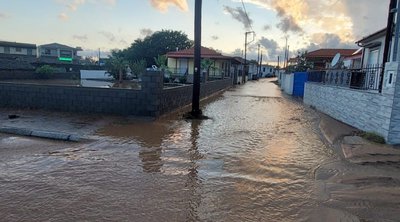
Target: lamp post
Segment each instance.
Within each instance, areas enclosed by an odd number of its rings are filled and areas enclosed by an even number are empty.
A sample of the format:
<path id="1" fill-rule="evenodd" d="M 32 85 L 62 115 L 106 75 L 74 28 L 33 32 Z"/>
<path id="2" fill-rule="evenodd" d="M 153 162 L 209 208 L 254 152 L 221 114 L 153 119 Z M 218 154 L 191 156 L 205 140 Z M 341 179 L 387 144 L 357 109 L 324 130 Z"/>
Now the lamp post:
<path id="1" fill-rule="evenodd" d="M 201 32 L 202 4 L 202 0 L 195 0 L 195 10 L 194 33 L 194 73 L 193 90 L 192 103 L 192 108 L 191 115 L 195 118 L 200 118 L 202 114 L 202 112 L 200 109 L 200 83 L 201 61 Z"/>

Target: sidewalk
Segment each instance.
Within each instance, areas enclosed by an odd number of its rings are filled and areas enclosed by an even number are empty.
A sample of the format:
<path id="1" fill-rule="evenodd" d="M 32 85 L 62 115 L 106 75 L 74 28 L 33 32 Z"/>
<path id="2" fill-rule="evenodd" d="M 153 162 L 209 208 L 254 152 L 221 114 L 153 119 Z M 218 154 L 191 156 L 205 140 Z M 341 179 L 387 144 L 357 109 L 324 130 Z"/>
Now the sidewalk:
<path id="1" fill-rule="evenodd" d="M 321 113 L 320 115 L 321 119 L 320 124 L 320 128 L 322 133 L 329 143 L 333 145 L 334 144 L 339 143 L 344 158 L 350 162 L 359 164 L 372 163 L 400 163 L 400 149 L 396 149 L 394 146 L 383 144 L 379 144 L 368 141 L 359 136 L 355 136 L 355 133 L 359 131 L 359 130 L 332 118 L 326 115 Z"/>
<path id="2" fill-rule="evenodd" d="M 114 117 L 108 117 L 106 118 L 100 115 L 76 114 L 72 113 L 54 112 L 39 110 L 27 110 L 5 109 L 1 108 L 0 111 L 0 133 L 12 134 L 24 136 L 28 136 L 67 141 L 80 141 L 89 138 L 95 130 L 115 119 Z"/>

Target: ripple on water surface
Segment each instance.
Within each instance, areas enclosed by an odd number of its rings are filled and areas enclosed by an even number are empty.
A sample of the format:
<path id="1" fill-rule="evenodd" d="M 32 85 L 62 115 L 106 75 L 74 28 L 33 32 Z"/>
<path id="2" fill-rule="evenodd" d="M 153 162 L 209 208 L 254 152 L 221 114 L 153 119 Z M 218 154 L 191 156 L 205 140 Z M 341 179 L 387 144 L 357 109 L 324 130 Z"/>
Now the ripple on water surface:
<path id="1" fill-rule="evenodd" d="M 167 118 L 152 122 L 144 121 L 128 121 L 124 123 L 116 123 L 98 131 L 99 141 L 82 145 L 79 149 L 61 149 L 57 152 L 23 158 L 20 162 L 9 163 L 2 172 L 0 216 L 8 220 L 29 220 L 33 221 L 52 220 L 102 220 L 132 221 L 195 221 L 199 220 L 216 221 L 297 221 L 306 219 L 308 210 L 316 204 L 312 197 L 313 183 L 311 172 L 320 162 L 334 157 L 327 151 L 315 130 L 315 113 L 304 108 L 298 102 L 285 98 L 275 85 L 265 80 L 228 90 L 219 98 L 205 105 L 203 112 L 212 119 L 203 121 L 187 121 L 179 119 Z"/>

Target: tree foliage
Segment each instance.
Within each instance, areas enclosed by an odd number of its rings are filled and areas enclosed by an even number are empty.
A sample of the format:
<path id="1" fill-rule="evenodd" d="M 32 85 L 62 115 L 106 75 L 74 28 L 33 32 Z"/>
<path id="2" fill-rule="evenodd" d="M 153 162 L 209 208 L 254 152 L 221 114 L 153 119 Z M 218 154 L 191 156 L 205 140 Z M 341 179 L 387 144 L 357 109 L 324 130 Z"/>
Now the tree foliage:
<path id="1" fill-rule="evenodd" d="M 39 67 L 35 70 L 35 72 L 37 76 L 35 77 L 42 79 L 47 79 L 51 77 L 56 71 L 57 70 L 53 67 L 49 65 L 43 65 Z"/>
<path id="2" fill-rule="evenodd" d="M 112 54 L 112 56 L 110 56 L 108 61 L 106 63 L 106 67 L 107 73 L 115 79 L 121 81 L 126 78 L 126 69 L 129 64 L 128 63 L 124 58 L 119 55 L 117 51 L 113 51 Z"/>
<path id="3" fill-rule="evenodd" d="M 131 61 L 138 61 L 142 59 L 146 61 L 147 65 L 154 65 L 154 57 L 157 57 L 159 55 L 165 55 L 167 52 L 174 51 L 178 48 L 180 50 L 189 48 L 193 46 L 193 41 L 190 40 L 186 34 L 180 31 L 167 30 L 164 30 L 153 33 L 152 35 L 148 36 L 143 39 L 137 39 L 132 43 L 130 47 L 120 52 L 120 53 L 126 60 Z"/>
<path id="4" fill-rule="evenodd" d="M 132 73 L 138 78 L 140 78 L 145 71 L 146 71 L 146 67 L 147 65 L 145 60 L 143 59 L 139 60 L 137 60 L 132 63 L 131 63 L 130 67 L 131 65 Z"/>
<path id="5" fill-rule="evenodd" d="M 298 51 L 298 54 L 296 58 L 297 61 L 295 65 L 289 66 L 288 67 L 288 72 L 304 72 L 311 68 L 313 68 L 313 64 L 311 62 L 307 61 L 306 54 L 307 56 L 307 51 L 302 52 Z"/>

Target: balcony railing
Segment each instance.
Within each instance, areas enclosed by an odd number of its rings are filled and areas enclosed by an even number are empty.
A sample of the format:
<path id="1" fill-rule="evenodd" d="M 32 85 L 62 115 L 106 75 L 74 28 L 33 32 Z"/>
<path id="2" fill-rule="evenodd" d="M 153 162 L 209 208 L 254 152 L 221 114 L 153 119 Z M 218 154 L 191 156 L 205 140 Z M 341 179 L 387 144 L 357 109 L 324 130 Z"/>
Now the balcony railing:
<path id="1" fill-rule="evenodd" d="M 332 85 L 337 86 L 363 90 L 379 90 L 380 82 L 383 69 L 382 65 L 369 65 L 365 67 L 360 69 L 335 69 L 312 71 L 308 71 L 308 82 L 316 82 L 328 85 Z"/>

